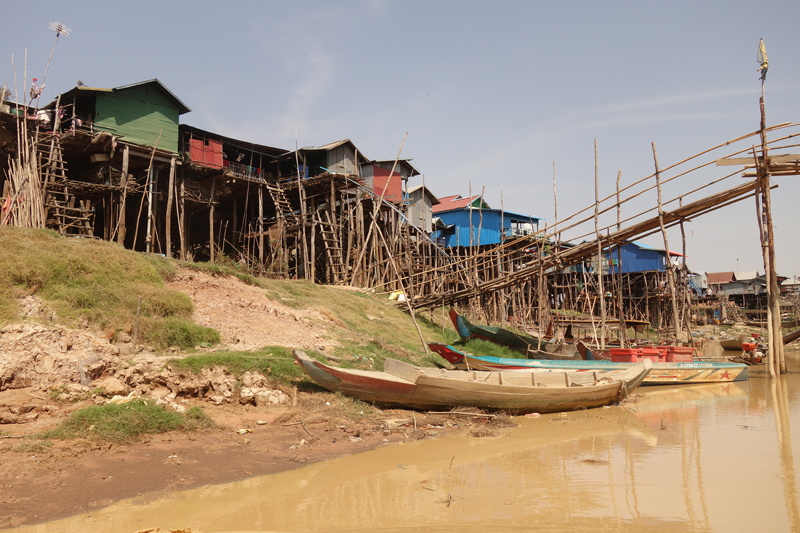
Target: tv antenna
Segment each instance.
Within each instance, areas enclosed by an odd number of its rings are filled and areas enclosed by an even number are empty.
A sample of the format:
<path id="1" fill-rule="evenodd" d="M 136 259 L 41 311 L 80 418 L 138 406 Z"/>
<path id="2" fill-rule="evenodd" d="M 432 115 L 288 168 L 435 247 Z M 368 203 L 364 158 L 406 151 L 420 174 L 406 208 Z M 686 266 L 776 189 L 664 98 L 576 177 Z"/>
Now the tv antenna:
<path id="1" fill-rule="evenodd" d="M 38 94 L 36 95 L 37 105 L 38 109 L 38 101 L 45 84 L 45 81 L 54 52 L 58 41 L 59 36 L 64 35 L 66 38 L 71 32 L 71 30 L 59 22 L 49 22 L 48 28 L 56 32 L 56 37 L 47 65 L 42 81 L 42 86 L 37 90 Z"/>

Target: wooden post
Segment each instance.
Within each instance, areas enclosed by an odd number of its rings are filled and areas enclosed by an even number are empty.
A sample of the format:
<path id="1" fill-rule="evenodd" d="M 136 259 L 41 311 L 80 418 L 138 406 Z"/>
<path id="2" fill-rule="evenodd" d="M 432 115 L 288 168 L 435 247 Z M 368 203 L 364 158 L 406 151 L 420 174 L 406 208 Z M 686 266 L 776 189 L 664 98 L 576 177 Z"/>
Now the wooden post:
<path id="1" fill-rule="evenodd" d="M 167 258 L 172 258 L 172 242 L 171 238 L 172 216 L 173 194 L 175 179 L 176 161 L 176 157 L 171 157 L 167 200 L 165 222 L 165 231 L 166 249 L 165 254 Z"/>
<path id="2" fill-rule="evenodd" d="M 161 166 L 159 165 L 154 167 L 153 172 L 153 177 L 151 181 L 148 205 L 149 211 L 148 216 L 151 227 L 148 233 L 149 235 L 148 241 L 151 253 L 160 253 L 161 249 L 156 247 L 156 244 L 160 244 L 157 231 L 158 225 L 157 218 L 159 199 L 159 195 L 155 193 L 159 187 L 159 179 Z"/>
<path id="3" fill-rule="evenodd" d="M 669 254 L 669 247 L 667 234 L 663 220 L 663 209 L 661 191 L 660 173 L 655 145 L 652 141 L 652 148 L 654 156 L 656 184 L 657 184 L 658 206 L 659 222 L 664 243 L 667 263 L 667 276 L 671 294 L 672 311 L 674 324 L 673 324 L 676 340 L 679 339 L 681 329 L 677 306 L 676 291 L 672 263 Z"/>
<path id="4" fill-rule="evenodd" d="M 402 282 L 399 270 L 390 251 L 387 243 L 379 227 L 376 226 L 376 233 L 380 238 L 387 252 L 389 260 L 391 264 L 403 295 L 414 324 L 419 336 L 421 343 L 426 354 L 430 353 L 426 343 L 425 342 L 421 331 L 416 320 L 414 311 L 411 304 Z"/>
<path id="5" fill-rule="evenodd" d="M 311 206 L 310 245 L 310 257 L 309 261 L 310 273 L 309 278 L 312 283 L 316 283 L 316 274 L 315 270 L 316 262 L 315 238 L 316 232 L 316 226 L 317 222 L 315 217 L 316 207 L 313 195 L 312 197 Z"/>
<path id="6" fill-rule="evenodd" d="M 686 241 L 685 230 L 683 222 L 683 218 L 681 218 L 680 225 L 682 240 L 682 271 L 684 279 L 682 284 L 683 300 L 683 308 L 682 319 L 687 331 L 688 339 L 692 346 L 694 346 L 694 342 L 691 331 L 691 299 L 688 286 L 688 271 L 686 265 Z M 682 207 L 682 202 L 683 196 L 679 196 L 679 207 Z"/>
<path id="7" fill-rule="evenodd" d="M 507 296 L 505 287 L 500 289 L 501 311 L 501 327 L 505 327 L 507 320 Z M 505 228 L 504 221 L 504 201 L 503 192 L 501 189 L 501 235 Z M 498 255 L 498 277 L 502 277 L 504 271 L 503 266 L 502 255 Z"/>
<path id="8" fill-rule="evenodd" d="M 624 316 L 624 310 L 622 284 L 622 266 L 621 255 L 622 245 L 617 245 L 617 290 L 618 310 L 620 346 L 624 348 L 627 341 L 627 329 Z M 616 186 L 617 218 L 617 223 L 616 227 L 617 231 L 621 231 L 621 215 L 620 190 L 621 168 L 617 175 Z"/>
<path id="9" fill-rule="evenodd" d="M 598 219 L 599 209 L 599 190 L 598 167 L 598 155 L 597 140 L 596 137 L 594 141 L 595 161 L 595 209 L 594 218 L 598 252 L 597 261 L 598 280 L 599 286 L 601 310 L 600 346 L 601 350 L 605 350 L 606 324 L 606 319 L 605 296 L 602 261 L 602 243 L 601 235 L 599 231 L 599 223 Z"/>
<path id="10" fill-rule="evenodd" d="M 181 170 L 180 191 L 180 195 L 178 199 L 178 204 L 180 208 L 179 219 L 179 228 L 181 241 L 180 246 L 180 259 L 184 262 L 187 258 L 186 247 L 188 238 L 187 234 L 185 204 L 185 178 L 182 166 Z"/>
<path id="11" fill-rule="evenodd" d="M 780 316 L 779 289 L 776 269 L 774 239 L 771 206 L 769 160 L 765 121 L 765 109 L 762 79 L 762 95 L 760 99 L 760 110 L 761 116 L 760 129 L 762 160 L 757 169 L 759 177 L 762 200 L 765 239 L 766 243 L 765 268 L 768 286 L 767 322 L 773 326 L 768 329 L 768 345 L 773 357 L 771 363 L 770 376 L 773 377 L 773 368 L 776 375 L 787 373 L 784 357 Z"/>
<path id="12" fill-rule="evenodd" d="M 121 179 L 123 182 L 123 190 L 119 208 L 118 231 L 117 235 L 118 243 L 124 245 L 126 234 L 126 212 L 127 186 L 129 178 L 128 174 L 129 164 L 129 145 L 125 144 L 123 151 L 123 157 Z M 75 121 L 73 118 L 73 128 Z"/>
<path id="13" fill-rule="evenodd" d="M 210 261 L 212 264 L 215 260 L 215 252 L 214 229 L 214 213 L 215 191 L 215 186 L 216 178 L 212 177 L 210 196 L 209 223 L 209 247 Z"/>
<path id="14" fill-rule="evenodd" d="M 264 269 L 264 227 L 263 223 L 264 215 L 263 188 L 263 184 L 258 183 L 258 208 L 259 218 L 258 222 L 259 242 L 259 268 L 262 272 Z"/>

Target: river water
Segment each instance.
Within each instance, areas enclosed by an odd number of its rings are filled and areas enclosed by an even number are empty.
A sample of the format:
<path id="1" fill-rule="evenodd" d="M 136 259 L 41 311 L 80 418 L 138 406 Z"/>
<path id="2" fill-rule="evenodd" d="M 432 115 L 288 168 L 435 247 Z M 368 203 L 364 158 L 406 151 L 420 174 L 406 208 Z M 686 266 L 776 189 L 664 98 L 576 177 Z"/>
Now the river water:
<path id="1" fill-rule="evenodd" d="M 675 387 L 646 387 L 623 406 L 519 419 L 520 425 L 496 437 L 479 438 L 463 436 L 393 445 L 275 475 L 177 493 L 157 502 L 126 501 L 88 514 L 19 530 L 27 532 L 73 532 L 96 531 L 130 533 L 153 526 L 163 529 L 192 527 L 204 533 L 228 531 L 378 531 L 385 533 L 404 531 L 558 531 L 580 529 L 592 531 L 627 530 L 670 531 L 800 531 L 800 510 L 794 456 L 800 456 L 800 435 L 795 443 L 791 431 L 800 432 L 800 352 L 787 352 L 790 373 L 777 380 L 766 379 L 761 367 L 752 371 L 749 382 Z"/>

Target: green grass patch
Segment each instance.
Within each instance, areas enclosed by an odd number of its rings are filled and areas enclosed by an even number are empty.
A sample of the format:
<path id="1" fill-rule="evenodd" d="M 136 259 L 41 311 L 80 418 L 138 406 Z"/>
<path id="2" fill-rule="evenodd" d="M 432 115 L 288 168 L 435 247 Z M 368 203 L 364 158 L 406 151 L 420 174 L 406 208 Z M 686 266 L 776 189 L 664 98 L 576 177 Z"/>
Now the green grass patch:
<path id="1" fill-rule="evenodd" d="M 214 329 L 198 325 L 186 319 L 169 317 L 161 319 L 144 319 L 140 325 L 143 337 L 150 343 L 159 348 L 166 348 L 174 346 L 184 349 L 191 349 L 197 346 L 218 344 L 221 340 L 219 333 Z"/>
<path id="2" fill-rule="evenodd" d="M 524 354 L 503 346 L 487 341 L 479 339 L 474 339 L 463 343 L 460 341 L 456 344 L 452 344 L 455 348 L 466 353 L 477 356 L 483 356 L 503 358 L 507 358 L 522 359 L 526 358 Z"/>
<path id="3" fill-rule="evenodd" d="M 294 358 L 290 349 L 283 347 L 265 347 L 255 352 L 224 351 L 202 354 L 192 355 L 178 359 L 170 359 L 167 363 L 175 372 L 199 373 L 205 368 L 221 367 L 237 378 L 241 377 L 245 372 L 257 372 L 270 377 L 281 383 L 288 383 L 304 375 L 302 368 L 294 363 Z"/>
<path id="4" fill-rule="evenodd" d="M 33 293 L 41 298 L 47 307 L 55 311 L 59 321 L 74 327 L 87 321 L 101 330 L 132 331 L 140 296 L 142 320 L 153 324 L 169 319 L 182 319 L 184 324 L 191 323 L 193 305 L 189 296 L 179 291 L 168 289 L 163 281 L 174 275 L 176 268 L 174 262 L 158 256 L 137 253 L 126 249 L 116 243 L 76 238 L 65 238 L 50 230 L 29 230 L 6 226 L 0 229 L 0 308 L 0 320 L 7 322 L 14 319 L 19 311 L 16 298 Z M 140 332 L 140 342 L 155 344 L 162 347 L 186 344 L 171 344 L 174 339 L 185 343 L 189 328 L 178 321 L 164 323 L 159 327 L 143 327 Z M 192 330 L 192 335 L 214 342 L 208 333 Z"/>
<path id="5" fill-rule="evenodd" d="M 134 401 L 126 404 L 109 404 L 101 406 L 91 406 L 74 412 L 58 427 L 37 436 L 43 439 L 60 439 L 85 438 L 120 443 L 130 442 L 143 435 L 163 433 L 173 431 L 189 431 L 216 426 L 200 407 L 191 408 L 184 414 L 166 410 L 162 407 L 143 401 Z"/>
<path id="6" fill-rule="evenodd" d="M 268 298 L 293 309 L 316 311 L 308 320 L 324 327 L 326 338 L 319 339 L 319 345 L 335 346 L 333 355 L 374 360 L 374 368 L 380 369 L 385 358 L 390 357 L 421 365 L 435 364 L 435 360 L 426 355 L 413 322 L 405 308 L 388 299 L 388 295 L 313 284 L 304 280 L 280 280 L 254 277 L 245 266 L 223 257 L 216 263 L 183 263 L 157 256 L 132 252 L 115 243 L 63 237 L 52 231 L 2 227 L 0 233 L 0 293 L 0 322 L 12 320 L 18 312 L 17 298 L 26 294 L 37 294 L 49 309 L 56 311 L 60 322 L 75 327 L 86 322 L 114 335 L 132 331 L 139 297 L 142 297 L 139 342 L 161 348 L 176 346 L 185 349 L 200 345 L 212 345 L 220 341 L 218 332 L 195 325 L 191 319 L 193 308 L 191 300 L 185 293 L 168 289 L 163 282 L 174 277 L 177 268 L 185 267 L 219 276 L 233 276 L 265 291 Z M 417 311 L 416 318 L 426 342 L 453 342 L 457 337 L 444 309 Z M 271 366 L 273 374 L 297 375 Z"/>

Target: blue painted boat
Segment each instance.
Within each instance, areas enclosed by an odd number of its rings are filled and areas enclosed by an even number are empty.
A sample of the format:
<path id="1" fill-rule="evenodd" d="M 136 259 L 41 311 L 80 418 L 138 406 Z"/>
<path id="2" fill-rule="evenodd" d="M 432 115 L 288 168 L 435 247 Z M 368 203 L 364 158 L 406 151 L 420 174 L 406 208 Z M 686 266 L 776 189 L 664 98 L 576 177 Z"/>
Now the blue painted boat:
<path id="1" fill-rule="evenodd" d="M 546 372 L 572 370 L 578 372 L 586 372 L 595 371 L 599 373 L 617 371 L 637 364 L 595 360 L 577 360 L 573 361 L 557 360 L 533 360 L 469 355 L 445 344 L 429 343 L 429 347 L 459 369 L 467 370 L 516 371 L 539 371 Z M 690 362 L 655 362 L 649 374 L 645 377 L 643 385 L 662 385 L 712 383 L 743 381 L 748 380 L 748 370 L 746 364 L 723 362 L 694 361 Z"/>

